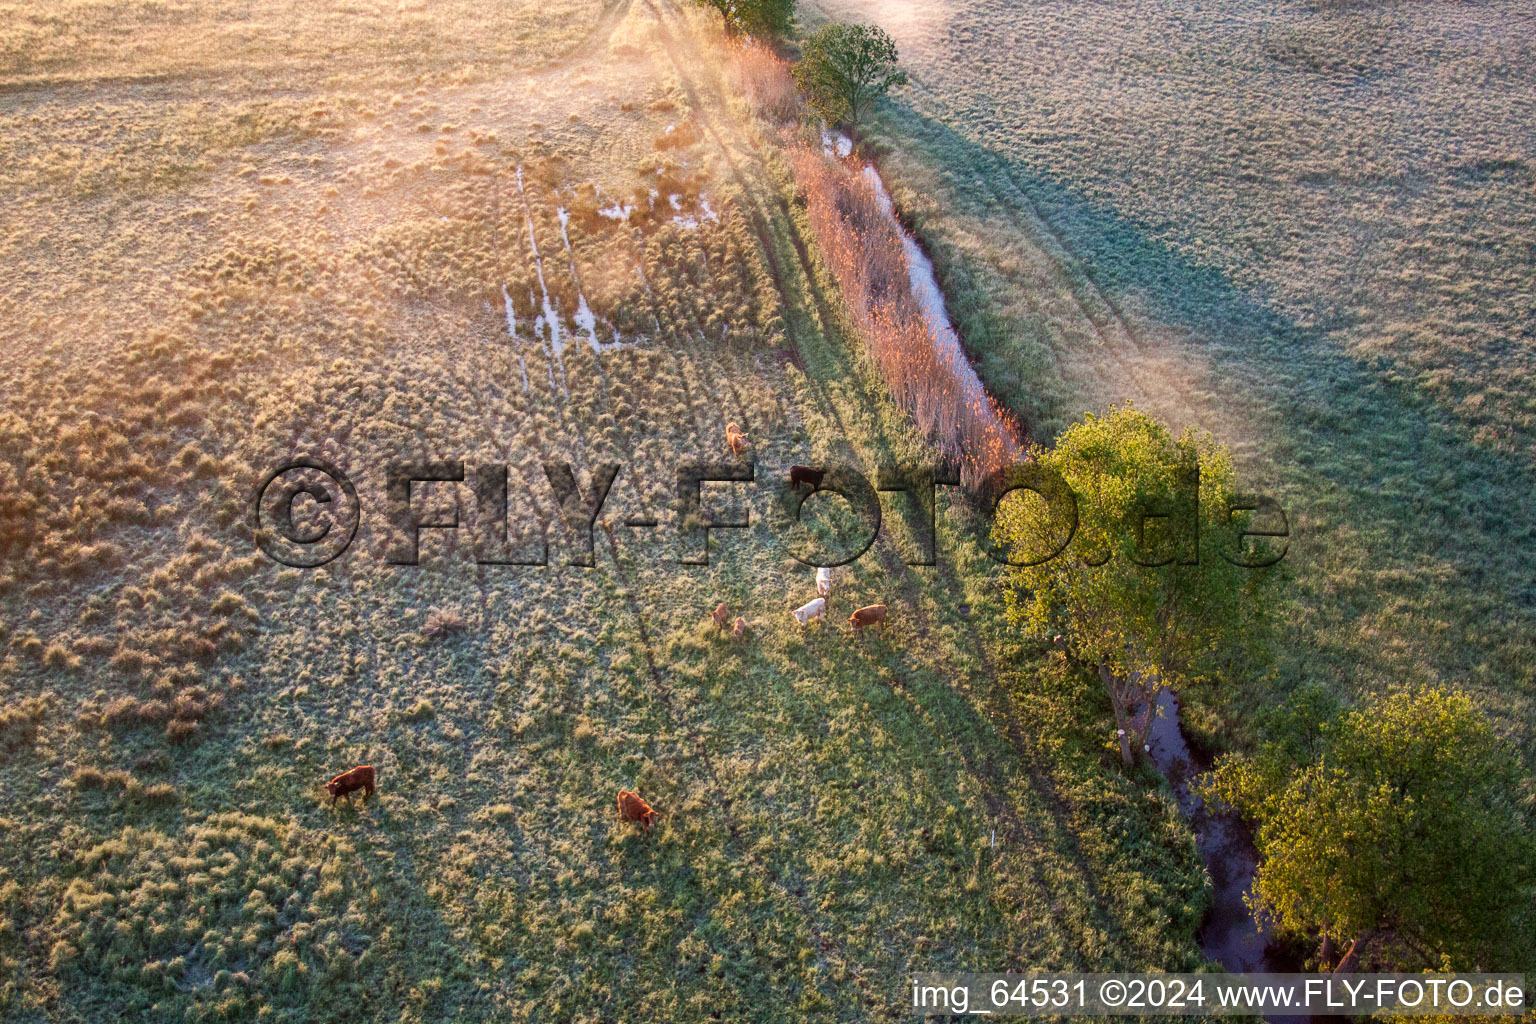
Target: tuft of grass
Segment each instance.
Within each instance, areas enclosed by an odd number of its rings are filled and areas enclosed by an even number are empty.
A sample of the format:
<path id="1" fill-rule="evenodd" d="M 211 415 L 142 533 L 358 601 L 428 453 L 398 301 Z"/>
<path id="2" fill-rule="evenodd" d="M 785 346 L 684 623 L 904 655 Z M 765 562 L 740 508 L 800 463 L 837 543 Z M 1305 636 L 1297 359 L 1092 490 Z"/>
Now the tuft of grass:
<path id="1" fill-rule="evenodd" d="M 18 702 L 0 707 L 0 748 L 8 752 L 33 745 L 37 739 L 39 728 L 48 709 L 52 705 L 53 699 L 51 692 L 34 697 L 26 698 Z"/>
<path id="2" fill-rule="evenodd" d="M 422 698 L 401 714 L 401 720 L 405 722 L 414 723 L 430 720 L 436 716 L 436 706 L 428 699 Z"/>
<path id="3" fill-rule="evenodd" d="M 185 719 L 175 718 L 167 723 L 164 734 L 171 743 L 182 744 L 189 742 L 198 734 L 200 727 L 199 722 Z"/>
<path id="4" fill-rule="evenodd" d="M 423 636 L 429 639 L 442 639 L 463 632 L 467 627 L 467 622 L 461 612 L 452 608 L 441 609 L 434 607 L 429 609 L 421 631 Z"/>
<path id="5" fill-rule="evenodd" d="M 141 803 L 156 805 L 167 805 L 177 802 L 180 797 L 177 787 L 169 783 L 155 783 L 144 787 L 137 797 Z"/>

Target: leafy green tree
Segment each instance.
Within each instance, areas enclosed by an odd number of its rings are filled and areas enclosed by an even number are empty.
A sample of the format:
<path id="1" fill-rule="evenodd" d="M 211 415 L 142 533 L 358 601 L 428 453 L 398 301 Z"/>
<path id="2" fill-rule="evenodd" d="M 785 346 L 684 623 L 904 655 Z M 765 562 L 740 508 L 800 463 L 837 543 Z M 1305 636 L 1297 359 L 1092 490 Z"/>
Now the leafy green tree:
<path id="1" fill-rule="evenodd" d="M 1464 693 L 1434 688 L 1397 692 L 1362 709 L 1318 723 L 1315 700 L 1253 755 L 1223 759 L 1206 788 L 1208 796 L 1227 802 L 1258 823 L 1255 839 L 1262 858 L 1250 900 L 1287 931 L 1320 936 L 1319 963 L 1340 971 L 1355 970 L 1368 949 L 1381 964 L 1406 968 L 1500 969 L 1520 960 L 1520 909 L 1533 906 L 1530 866 L 1536 851 L 1517 801 L 1521 775 L 1516 757 Z"/>
<path id="2" fill-rule="evenodd" d="M 1268 571 L 1242 568 L 1226 558 L 1219 542 L 1232 536 L 1233 472 L 1229 454 L 1208 436 L 1187 431 L 1177 439 L 1148 416 L 1127 406 L 1070 427 L 1052 448 L 1034 447 L 1026 472 L 1063 482 L 1072 494 L 1048 500 L 1040 480 L 1000 502 L 993 533 L 1014 566 L 1007 598 L 1010 621 L 1035 635 L 1052 636 L 1074 659 L 1096 667 L 1108 693 L 1121 731 L 1121 752 L 1128 765 L 1141 747 L 1162 686 L 1180 687 L 1198 683 L 1261 647 L 1260 604 L 1254 597 Z"/>
<path id="3" fill-rule="evenodd" d="M 718 11 L 722 18 L 729 34 L 744 33 L 755 36 L 771 36 L 784 34 L 788 29 L 795 10 L 795 0 L 696 0 L 700 5 Z"/>
<path id="4" fill-rule="evenodd" d="M 872 102 L 892 88 L 906 83 L 908 77 L 897 67 L 897 48 L 889 35 L 877 27 L 852 24 L 829 24 L 816 31 L 804 45 L 801 59 L 793 68 L 794 77 L 812 107 L 829 125 L 844 120 L 855 127 Z"/>

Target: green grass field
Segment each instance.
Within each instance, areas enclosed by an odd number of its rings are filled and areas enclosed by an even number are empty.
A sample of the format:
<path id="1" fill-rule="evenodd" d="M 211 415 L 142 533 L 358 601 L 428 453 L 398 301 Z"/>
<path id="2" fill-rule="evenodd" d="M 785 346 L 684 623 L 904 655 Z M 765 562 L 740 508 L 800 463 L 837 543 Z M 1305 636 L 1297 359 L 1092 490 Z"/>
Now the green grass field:
<path id="1" fill-rule="evenodd" d="M 802 16 L 874 21 L 894 34 L 913 81 L 871 125 L 871 141 L 904 214 L 933 253 L 961 330 L 987 383 L 1046 438 L 1087 411 L 1128 401 L 1173 425 L 1200 424 L 1233 449 L 1242 481 L 1283 501 L 1293 530 L 1275 681 L 1238 681 L 1215 700 L 1253 708 L 1319 678 L 1350 699 L 1405 684 L 1445 681 L 1472 691 L 1531 762 L 1536 750 L 1536 521 L 1526 497 L 1536 480 L 1532 334 L 1536 305 L 1530 238 L 1536 229 L 1533 72 L 1536 50 L 1509 28 L 1530 15 L 1524 4 L 1073 2 L 1023 5 L 977 0 L 932 5 L 851 0 L 813 0 Z"/>
<path id="2" fill-rule="evenodd" d="M 882 539 L 839 579 L 829 623 L 802 632 L 788 613 L 814 593 L 812 570 L 788 556 L 775 477 L 792 461 L 839 458 L 864 468 L 929 457 L 850 336 L 774 143 L 731 92 L 713 34 L 676 2 L 561 3 L 496 8 L 314 3 L 249 13 L 215 4 L 18 8 L 3 37 L 4 252 L 0 521 L 7 546 L 0 582 L 0 1009 L 7 1020 L 842 1020 L 900 1018 L 906 972 L 929 968 L 1196 968 L 1205 881 L 1187 827 L 1153 774 L 1123 775 L 1104 741 L 1113 720 L 1094 683 L 1003 628 L 1000 574 L 976 547 L 987 526 L 958 494 L 940 500 L 940 567 L 909 568 L 911 510 L 892 498 Z M 572 538 L 552 529 L 549 567 L 477 566 L 469 531 L 424 531 L 419 567 L 386 563 L 384 468 L 391 459 L 507 463 L 519 517 L 557 518 L 540 462 L 622 463 L 590 569 L 566 566 Z M 320 570 L 285 569 L 258 553 L 246 521 L 249 491 L 265 468 L 299 450 L 334 460 L 359 484 L 364 523 L 349 553 Z M 710 507 L 750 509 L 751 529 L 717 534 L 708 568 L 675 564 L 674 471 L 683 458 L 722 459 L 728 420 L 754 438 L 758 487 L 707 486 Z M 368 805 L 331 807 L 321 783 L 358 762 L 376 766 L 381 790 Z M 879 599 L 894 610 L 889 633 L 852 641 L 841 622 L 850 608 Z M 638 788 L 664 815 L 650 837 L 617 819 L 617 789 Z M 743 643 L 712 633 L 707 611 L 722 599 L 749 622 Z M 435 610 L 459 613 L 465 629 L 439 638 L 423 629 Z M 451 509 L 453 488 L 426 486 L 422 509 Z M 641 512 L 663 519 L 654 532 L 622 525 Z M 847 526 L 817 498 L 824 533 Z"/>

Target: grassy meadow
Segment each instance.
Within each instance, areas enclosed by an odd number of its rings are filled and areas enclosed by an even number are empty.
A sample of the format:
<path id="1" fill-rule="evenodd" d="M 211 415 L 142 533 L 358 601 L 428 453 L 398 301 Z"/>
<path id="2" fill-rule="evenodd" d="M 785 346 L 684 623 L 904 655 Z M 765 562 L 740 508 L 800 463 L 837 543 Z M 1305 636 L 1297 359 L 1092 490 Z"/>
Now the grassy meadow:
<path id="1" fill-rule="evenodd" d="M 893 33 L 913 81 L 868 126 L 869 144 L 906 219 L 931 251 L 963 336 L 990 388 L 1045 440 L 1085 412 L 1128 401 L 1174 426 L 1203 426 L 1234 451 L 1241 481 L 1282 501 L 1293 528 L 1274 679 L 1238 681 L 1209 704 L 1252 709 L 1318 679 L 1347 699 L 1440 680 L 1471 691 L 1532 766 L 1536 761 L 1536 520 L 1527 496 L 1536 482 L 1536 352 L 1531 240 L 1536 229 L 1536 103 L 1529 5 L 1298 2 L 1169 4 L 1154 0 L 1020 5 L 991 0 L 934 3 L 810 0 L 802 17 L 873 21 Z M 1229 743 L 1252 717 L 1238 713 L 1207 742 Z"/>
<path id="2" fill-rule="evenodd" d="M 1003 628 L 999 571 L 978 552 L 987 526 L 957 493 L 939 500 L 940 566 L 912 568 L 911 508 L 889 495 L 881 540 L 837 580 L 829 621 L 802 631 L 788 613 L 814 594 L 813 570 L 789 557 L 780 480 L 789 463 L 836 459 L 864 468 L 932 457 L 866 358 L 815 246 L 774 133 L 751 114 L 711 28 L 674 0 L 485 5 L 322 3 L 9 5 L 0 33 L 0 247 L 9 270 L 0 288 L 0 1017 L 18 1021 L 194 1020 L 822 1021 L 902 1018 L 906 972 L 925 969 L 1195 969 L 1206 882 L 1185 822 L 1150 772 L 1127 778 L 1104 742 L 1113 720 L 1094 683 Z M 547 567 L 477 565 L 469 484 L 419 487 L 423 515 L 461 514 L 461 530 L 422 530 L 420 566 L 389 565 L 384 468 L 392 460 L 507 464 L 515 525 L 549 524 Z M 247 520 L 250 490 L 269 465 L 302 451 L 334 461 L 358 484 L 363 523 L 348 553 L 319 570 L 285 569 L 258 552 Z M 751 435 L 759 485 L 705 485 L 708 508 L 752 517 L 749 529 L 715 533 L 707 567 L 676 563 L 675 469 L 684 459 L 724 460 L 727 421 Z M 621 464 L 585 569 L 540 466 L 569 461 L 583 485 L 602 464 Z M 331 807 L 322 782 L 361 762 L 378 769 L 375 800 Z M 614 792 L 637 788 L 663 815 L 650 837 L 618 820 Z M 853 641 L 840 620 L 874 600 L 892 606 L 889 631 Z M 712 631 L 707 612 L 722 599 L 749 624 L 741 643 Z M 823 537 L 847 529 L 829 498 L 807 503 Z"/>

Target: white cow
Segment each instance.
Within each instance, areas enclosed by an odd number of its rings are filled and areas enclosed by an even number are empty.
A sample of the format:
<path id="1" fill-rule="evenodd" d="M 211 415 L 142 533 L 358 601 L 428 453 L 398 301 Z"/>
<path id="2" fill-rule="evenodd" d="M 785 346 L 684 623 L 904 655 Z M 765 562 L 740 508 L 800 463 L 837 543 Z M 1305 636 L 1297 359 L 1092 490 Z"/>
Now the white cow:
<path id="1" fill-rule="evenodd" d="M 817 597 L 800 608 L 793 611 L 794 616 L 803 628 L 812 619 L 823 619 L 826 607 L 826 598 Z"/>
<path id="2" fill-rule="evenodd" d="M 825 598 L 829 597 L 831 592 L 832 572 L 830 567 L 823 566 L 817 569 L 816 578 L 817 592 L 820 597 Z"/>

